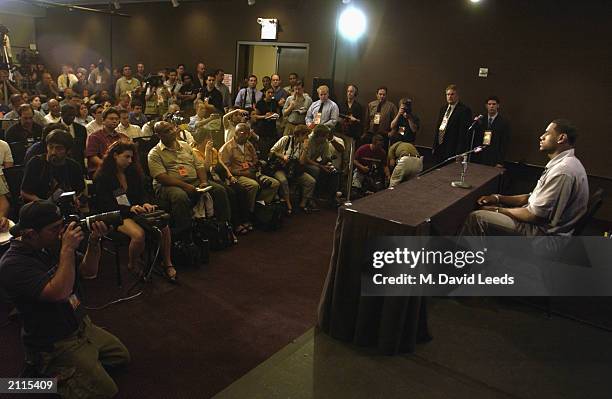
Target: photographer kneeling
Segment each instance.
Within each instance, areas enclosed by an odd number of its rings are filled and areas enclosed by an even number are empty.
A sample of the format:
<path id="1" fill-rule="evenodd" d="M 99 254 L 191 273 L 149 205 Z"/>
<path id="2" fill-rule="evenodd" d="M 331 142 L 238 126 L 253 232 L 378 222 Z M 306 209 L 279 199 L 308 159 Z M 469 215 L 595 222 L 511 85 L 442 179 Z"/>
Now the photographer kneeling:
<path id="1" fill-rule="evenodd" d="M 58 392 L 63 397 L 93 397 L 110 398 L 118 394 L 117 386 L 104 369 L 126 364 L 131 359 L 128 350 L 116 337 L 92 323 L 79 299 L 79 277 L 90 279 L 97 277 L 100 256 L 100 238 L 109 231 L 103 222 L 92 222 L 85 254 L 78 262 L 76 251 L 85 235 L 78 223 L 72 222 L 64 229 L 64 222 L 57 206 L 47 201 L 35 201 L 23 206 L 19 214 L 19 223 L 10 230 L 12 235 L 19 238 L 13 239 L 9 249 L 0 261 L 0 284 L 17 308 L 23 320 L 22 337 L 27 359 L 41 376 L 58 378 Z"/>
<path id="2" fill-rule="evenodd" d="M 386 183 L 390 178 L 390 174 L 387 162 L 387 156 L 384 149 L 384 139 L 382 135 L 377 134 L 372 137 L 372 142 L 369 144 L 364 144 L 357 149 L 354 156 L 354 164 L 355 168 L 353 174 L 352 187 L 365 191 L 371 190 L 375 192 L 381 190 L 386 187 Z"/>
<path id="3" fill-rule="evenodd" d="M 120 210 L 123 217 L 123 224 L 116 229 L 130 238 L 129 251 L 128 270 L 138 275 L 142 274 L 141 256 L 145 248 L 145 231 L 132 217 L 145 214 L 155 211 L 155 206 L 150 203 L 146 192 L 143 172 L 137 157 L 137 152 L 135 144 L 125 141 L 117 141 L 111 145 L 94 177 L 96 196 L 96 206 L 98 211 L 105 212 Z M 177 274 L 171 259 L 171 235 L 169 227 L 165 226 L 161 231 L 161 250 L 163 258 L 164 275 L 171 282 L 176 282 Z"/>

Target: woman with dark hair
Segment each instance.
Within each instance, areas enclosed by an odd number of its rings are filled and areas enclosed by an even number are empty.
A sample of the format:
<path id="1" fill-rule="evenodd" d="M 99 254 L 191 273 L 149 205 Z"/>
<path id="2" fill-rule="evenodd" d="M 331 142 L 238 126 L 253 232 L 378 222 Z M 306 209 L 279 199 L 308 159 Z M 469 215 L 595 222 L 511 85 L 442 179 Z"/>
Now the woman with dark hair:
<path id="1" fill-rule="evenodd" d="M 31 104 L 34 111 L 38 111 L 42 112 L 41 108 L 42 104 L 42 100 L 40 96 L 36 95 L 30 99 L 30 104 Z"/>
<path id="2" fill-rule="evenodd" d="M 145 247 L 145 233 L 142 227 L 133 220 L 132 216 L 155 211 L 155 206 L 148 202 L 147 194 L 144 187 L 143 171 L 137 158 L 137 150 L 135 144 L 127 141 L 120 140 L 111 145 L 100 166 L 94 176 L 97 210 L 103 212 L 119 210 L 124 218 L 122 225 L 117 228 L 118 231 L 130 237 L 128 269 L 137 274 L 142 274 L 141 256 Z M 172 282 L 176 282 L 177 274 L 171 260 L 171 240 L 170 229 L 166 226 L 161 230 L 162 234 L 161 241 L 162 262 L 165 277 Z"/>
<path id="3" fill-rule="evenodd" d="M 87 105 L 85 104 L 80 104 L 78 111 L 78 114 L 74 121 L 75 122 L 85 126 L 94 120 L 94 119 L 90 114 L 89 116 L 89 111 Z"/>

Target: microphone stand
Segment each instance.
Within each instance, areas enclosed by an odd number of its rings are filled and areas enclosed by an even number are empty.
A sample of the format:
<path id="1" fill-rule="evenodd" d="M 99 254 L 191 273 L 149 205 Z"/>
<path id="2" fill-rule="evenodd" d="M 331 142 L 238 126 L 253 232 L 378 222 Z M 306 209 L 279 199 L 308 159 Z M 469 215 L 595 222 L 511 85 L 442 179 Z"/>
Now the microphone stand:
<path id="1" fill-rule="evenodd" d="M 468 189 L 472 187 L 471 185 L 465 182 L 465 176 L 467 169 L 467 164 L 470 162 L 472 153 L 475 152 L 473 147 L 474 143 L 475 133 L 475 128 L 480 118 L 479 116 L 474 122 L 468 129 L 468 134 L 471 130 L 471 135 L 470 150 L 458 156 L 463 155 L 462 162 L 462 170 L 460 180 L 451 182 L 451 186 L 455 187 L 460 188 Z M 477 150 L 480 151 L 481 149 Z"/>
<path id="2" fill-rule="evenodd" d="M 478 119 L 469 127 L 468 132 L 468 134 L 471 130 L 471 136 L 470 149 L 471 151 L 474 147 L 475 131 L 475 127 L 479 124 L 478 122 L 480 121 L 480 117 L 478 117 Z M 469 153 L 467 162 L 470 162 L 471 158 L 471 153 Z"/>
<path id="3" fill-rule="evenodd" d="M 465 177 L 467 169 L 468 158 L 467 158 L 470 154 L 483 151 L 487 147 L 483 146 L 480 146 L 465 152 L 458 154 L 452 156 L 448 158 L 428 169 L 422 172 L 417 175 L 419 177 L 431 172 L 436 169 L 450 161 L 458 158 L 463 156 L 462 165 L 462 170 L 460 180 L 454 181 L 451 182 L 451 186 L 461 188 L 468 189 L 472 187 L 471 185 L 465 182 Z"/>
<path id="4" fill-rule="evenodd" d="M 451 182 L 451 186 L 459 188 L 468 189 L 472 187 L 469 183 L 465 182 L 465 176 L 467 169 L 467 165 L 469 161 L 470 155 L 473 153 L 482 151 L 484 147 L 477 147 L 456 156 L 457 157 L 463 157 L 462 164 L 462 170 L 460 180 Z"/>

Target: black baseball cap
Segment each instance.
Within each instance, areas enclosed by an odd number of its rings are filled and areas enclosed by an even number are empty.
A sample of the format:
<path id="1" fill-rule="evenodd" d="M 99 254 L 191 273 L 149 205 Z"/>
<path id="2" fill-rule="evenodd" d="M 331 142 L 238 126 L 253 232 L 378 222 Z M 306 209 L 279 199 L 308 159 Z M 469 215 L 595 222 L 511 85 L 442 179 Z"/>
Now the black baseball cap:
<path id="1" fill-rule="evenodd" d="M 21 208 L 19 214 L 19 222 L 8 230 L 12 236 L 17 237 L 21 236 L 22 232 L 27 229 L 33 229 L 37 230 L 49 225 L 62 219 L 62 216 L 58 207 L 52 202 L 45 200 L 39 200 L 28 203 Z"/>

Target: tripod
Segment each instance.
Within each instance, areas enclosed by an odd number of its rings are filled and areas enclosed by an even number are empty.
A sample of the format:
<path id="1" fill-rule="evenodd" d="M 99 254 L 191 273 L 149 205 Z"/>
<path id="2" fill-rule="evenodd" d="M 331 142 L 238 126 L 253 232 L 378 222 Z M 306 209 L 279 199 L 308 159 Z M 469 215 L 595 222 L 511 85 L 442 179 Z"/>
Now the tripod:
<path id="1" fill-rule="evenodd" d="M 9 80 L 13 80 L 13 68 L 15 68 L 11 65 L 10 42 L 9 38 L 7 34 L 8 30 L 5 26 L 0 26 L 0 42 L 2 45 L 2 51 L 0 55 L 1 60 L 0 65 L 6 65 L 6 67 L 9 72 Z"/>

